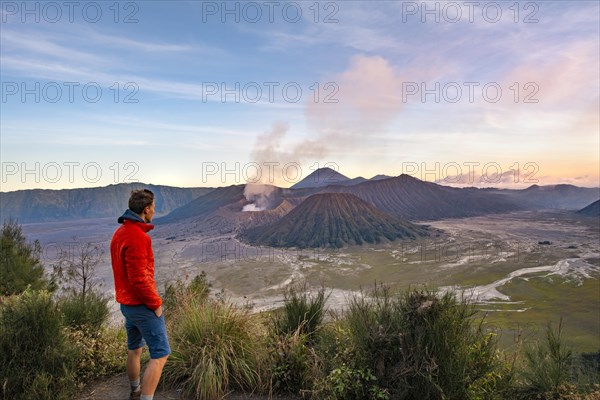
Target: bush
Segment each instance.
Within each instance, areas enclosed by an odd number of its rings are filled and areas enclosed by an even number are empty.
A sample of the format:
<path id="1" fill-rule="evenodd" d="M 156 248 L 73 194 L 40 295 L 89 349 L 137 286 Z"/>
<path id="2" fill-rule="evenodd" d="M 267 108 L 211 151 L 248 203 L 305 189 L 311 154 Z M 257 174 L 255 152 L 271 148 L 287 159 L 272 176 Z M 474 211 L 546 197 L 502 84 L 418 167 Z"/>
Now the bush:
<path id="1" fill-rule="evenodd" d="M 202 303 L 206 301 L 210 293 L 211 284 L 207 282 L 206 274 L 203 270 L 201 273 L 193 278 L 189 285 L 185 285 L 182 281 L 177 281 L 165 285 L 165 294 L 163 297 L 163 307 L 166 309 L 171 311 L 171 315 L 176 310 L 179 304 L 183 304 L 192 300 L 198 303 Z"/>
<path id="2" fill-rule="evenodd" d="M 408 385 L 410 389 L 400 389 L 413 399 L 420 395 L 427 394 L 431 398 L 470 398 L 470 387 L 476 385 L 497 367 L 496 340 L 493 334 L 485 332 L 481 323 L 473 327 L 472 320 L 476 311 L 472 303 L 463 298 L 458 299 L 455 293 L 448 292 L 440 296 L 428 291 L 409 291 L 401 298 L 399 306 L 402 317 L 402 329 L 403 367 L 401 385 Z"/>
<path id="3" fill-rule="evenodd" d="M 91 291 L 85 296 L 71 292 L 58 300 L 58 308 L 63 316 L 63 322 L 68 328 L 69 340 L 76 346 L 78 353 L 78 359 L 76 373 L 77 381 L 84 382 L 125 370 L 126 361 L 126 333 L 124 327 L 118 328 L 103 327 L 109 316 L 108 299 L 95 291 Z"/>
<path id="4" fill-rule="evenodd" d="M 78 351 L 78 360 L 75 377 L 78 382 L 88 382 L 98 378 L 112 375 L 125 371 L 127 358 L 126 343 L 126 332 L 124 327 L 116 328 L 103 328 L 99 331 L 85 325 L 69 331 L 69 339 L 76 347 Z"/>
<path id="5" fill-rule="evenodd" d="M 199 399 L 213 399 L 222 397 L 230 389 L 253 390 L 260 386 L 261 356 L 265 352 L 256 317 L 245 311 L 240 311 L 233 305 L 215 301 L 201 302 L 190 300 L 178 306 L 178 311 L 173 316 L 170 324 L 172 352 L 164 371 L 165 380 L 168 384 L 181 388 L 185 395 Z"/>
<path id="6" fill-rule="evenodd" d="M 316 363 L 315 353 L 308 343 L 308 335 L 302 334 L 298 328 L 296 331 L 290 334 L 278 335 L 271 335 L 269 348 L 270 350 L 270 371 L 271 386 L 274 391 L 278 393 L 284 393 L 299 394 L 303 391 L 307 391 L 311 389 L 315 377 Z"/>
<path id="7" fill-rule="evenodd" d="M 525 349 L 525 364 L 520 372 L 521 383 L 516 389 L 516 397 L 524 399 L 576 399 L 599 398 L 600 392 L 598 362 L 598 355 L 586 354 L 575 357 L 570 349 L 564 343 L 561 319 L 556 330 L 553 329 L 551 324 L 547 324 L 545 340 Z"/>
<path id="8" fill-rule="evenodd" d="M 540 343 L 525 350 L 526 368 L 522 371 L 523 387 L 524 391 L 533 393 L 556 392 L 560 386 L 570 381 L 572 371 L 573 361 L 572 352 L 566 348 L 562 338 L 562 319 L 556 332 L 552 328 L 550 324 L 547 326 L 545 343 Z"/>
<path id="9" fill-rule="evenodd" d="M 284 307 L 271 314 L 269 344 L 271 366 L 270 371 L 272 388 L 277 392 L 299 394 L 303 391 L 310 391 L 318 375 L 318 359 L 314 348 L 318 331 L 322 323 L 324 315 L 324 307 L 327 297 L 323 286 L 314 294 L 309 294 L 307 284 L 298 286 L 290 286 L 284 290 Z"/>
<path id="10" fill-rule="evenodd" d="M 315 295 L 309 295 L 306 284 L 301 286 L 289 286 L 284 292 L 284 306 L 282 311 L 275 313 L 273 323 L 275 331 L 278 335 L 292 335 L 299 331 L 299 333 L 307 336 L 311 342 L 315 333 L 323 321 L 325 303 L 328 297 L 325 294 L 325 288 L 321 287 Z"/>
<path id="11" fill-rule="evenodd" d="M 360 295 L 353 296 L 349 300 L 348 311 L 345 316 L 349 331 L 351 345 L 355 352 L 356 366 L 374 371 L 379 383 L 386 387 L 390 386 L 399 368 L 399 363 L 402 358 L 401 325 L 401 315 L 389 287 L 376 285 L 370 296 Z"/>
<path id="12" fill-rule="evenodd" d="M 29 287 L 34 290 L 52 290 L 55 288 L 54 284 L 47 281 L 44 275 L 44 269 L 40 261 L 41 246 L 39 242 L 27 243 L 25 237 L 22 233 L 22 227 L 13 220 L 8 220 L 3 223 L 0 239 L 0 296 L 5 296 L 19 294 L 26 290 Z"/>
<path id="13" fill-rule="evenodd" d="M 318 398 L 323 398 L 329 400 L 388 400 L 389 396 L 386 391 L 379 388 L 376 384 L 377 379 L 373 374 L 371 370 L 359 369 L 355 369 L 343 363 L 339 368 L 333 369 L 327 377 L 324 384 L 325 387 L 324 396 Z"/>
<path id="14" fill-rule="evenodd" d="M 109 315 L 108 298 L 105 297 L 95 292 L 88 292 L 84 298 L 79 294 L 70 293 L 59 299 L 58 306 L 64 317 L 64 323 L 68 326 L 75 329 L 83 329 L 87 328 L 87 332 L 99 332 L 102 326 L 106 321 Z"/>
<path id="15" fill-rule="evenodd" d="M 351 341 L 349 329 L 345 325 L 345 321 L 334 321 L 323 328 L 319 333 L 319 338 L 317 348 L 318 356 L 321 361 L 322 374 L 314 384 L 313 399 L 340 400 L 384 400 L 389 399 L 389 394 L 377 384 L 377 379 L 370 369 L 361 368 L 356 361 L 356 353 Z"/>
<path id="16" fill-rule="evenodd" d="M 471 322 L 476 310 L 466 299 L 458 299 L 454 293 L 439 294 L 430 291 L 409 290 L 403 295 L 395 297 L 387 286 L 376 286 L 370 297 L 356 296 L 350 300 L 347 318 L 352 345 L 356 352 L 355 370 L 372 371 L 380 387 L 388 389 L 393 398 L 408 399 L 467 399 L 477 392 L 479 397 L 485 397 L 485 393 L 499 390 L 501 385 L 506 382 L 507 377 L 492 375 L 497 370 L 499 361 L 496 350 L 496 341 L 493 334 L 486 334 L 481 323 L 474 327 Z"/>
<path id="17" fill-rule="evenodd" d="M 60 315 L 49 293 L 43 291 L 37 292 L 27 291 L 20 295 L 10 298 L 1 306 L 0 318 L 0 381 L 4 389 L 4 398 L 19 399 L 69 399 L 75 388 L 74 372 L 78 357 L 77 350 L 69 342 L 66 332 L 63 328 Z"/>

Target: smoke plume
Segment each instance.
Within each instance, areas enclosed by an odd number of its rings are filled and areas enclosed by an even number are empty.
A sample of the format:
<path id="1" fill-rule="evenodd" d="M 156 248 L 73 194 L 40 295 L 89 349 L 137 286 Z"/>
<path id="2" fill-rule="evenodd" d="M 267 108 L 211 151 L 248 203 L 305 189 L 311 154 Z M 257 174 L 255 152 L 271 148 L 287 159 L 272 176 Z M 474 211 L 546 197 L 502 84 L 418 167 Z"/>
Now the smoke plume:
<path id="1" fill-rule="evenodd" d="M 259 166 L 260 174 L 253 183 L 246 186 L 245 195 L 247 200 L 254 203 L 244 207 L 244 211 L 263 210 L 271 205 L 273 187 L 268 185 L 290 186 L 301 180 L 308 173 L 306 163 L 337 164 L 336 160 L 324 159 L 334 150 L 341 152 L 356 149 L 358 141 L 369 141 L 369 133 L 380 133 L 397 115 L 401 107 L 401 80 L 395 73 L 388 61 L 380 57 L 360 56 L 353 58 L 348 69 L 337 75 L 327 78 L 333 85 L 321 88 L 320 97 L 316 102 L 312 95 L 306 104 L 305 115 L 310 132 L 310 136 L 300 141 L 287 143 L 290 126 L 284 122 L 275 122 L 270 129 L 256 138 L 250 158 Z M 298 165 L 305 170 L 297 177 L 298 168 L 285 168 L 291 164 Z"/>
<path id="2" fill-rule="evenodd" d="M 275 187 L 270 185 L 249 183 L 245 185 L 244 195 L 251 204 L 248 204 L 243 207 L 242 211 L 263 211 L 270 208 L 275 201 L 276 189 Z"/>

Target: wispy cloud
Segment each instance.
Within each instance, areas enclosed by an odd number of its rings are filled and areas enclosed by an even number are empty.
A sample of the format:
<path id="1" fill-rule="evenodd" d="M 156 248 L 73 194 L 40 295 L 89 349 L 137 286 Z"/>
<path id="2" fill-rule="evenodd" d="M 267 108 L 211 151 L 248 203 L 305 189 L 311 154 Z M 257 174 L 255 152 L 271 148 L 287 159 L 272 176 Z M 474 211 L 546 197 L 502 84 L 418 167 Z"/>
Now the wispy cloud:
<path id="1" fill-rule="evenodd" d="M 41 35 L 26 34 L 2 27 L 2 45 L 5 53 L 9 51 L 14 54 L 31 54 L 46 57 L 51 60 L 67 60 L 71 63 L 77 64 L 80 63 L 93 64 L 97 66 L 105 64 L 102 56 L 85 51 L 78 50 L 66 45 L 62 45 Z"/>
<path id="2" fill-rule="evenodd" d="M 184 52 L 194 50 L 193 46 L 186 44 L 152 43 L 154 42 L 136 40 L 123 37 L 96 33 L 92 33 L 89 37 L 93 42 L 105 45 L 108 47 L 119 47 L 134 50 L 138 50 L 146 52 Z"/>

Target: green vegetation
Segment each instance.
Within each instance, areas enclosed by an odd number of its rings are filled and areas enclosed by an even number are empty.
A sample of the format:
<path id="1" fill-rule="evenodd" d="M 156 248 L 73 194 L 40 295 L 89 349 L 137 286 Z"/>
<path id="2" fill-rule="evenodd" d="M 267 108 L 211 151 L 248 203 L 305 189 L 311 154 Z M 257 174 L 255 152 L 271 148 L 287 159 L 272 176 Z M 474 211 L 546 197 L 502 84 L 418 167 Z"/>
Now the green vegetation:
<path id="1" fill-rule="evenodd" d="M 310 387 L 311 383 L 318 371 L 318 359 L 314 347 L 318 340 L 317 336 L 323 321 L 326 301 L 328 297 L 325 293 L 325 288 L 321 287 L 315 294 L 308 294 L 308 287 L 306 283 L 302 285 L 290 286 L 284 290 L 284 307 L 272 314 L 270 319 L 269 348 L 270 379 L 273 389 L 278 392 L 300 394 L 303 389 Z"/>
<path id="2" fill-rule="evenodd" d="M 485 385 L 495 392 L 502 390 L 498 385 L 511 379 L 502 368 L 496 352 L 496 342 L 493 333 L 485 331 L 483 321 L 472 320 L 475 313 L 473 305 L 451 293 L 440 294 L 426 290 L 409 290 L 397 296 L 386 286 L 377 286 L 369 295 L 356 296 L 351 299 L 346 319 L 352 346 L 355 351 L 353 358 L 356 368 L 372 372 L 378 384 L 389 392 L 392 398 L 417 399 L 471 398 L 474 392 L 480 392 Z"/>
<path id="3" fill-rule="evenodd" d="M 173 352 L 165 368 L 164 382 L 181 389 L 191 399 L 218 399 L 232 390 L 287 393 L 314 399 L 338 400 L 439 399 L 591 399 L 600 394 L 598 361 L 600 353 L 577 356 L 568 349 L 563 341 L 561 324 L 557 330 L 548 328 L 545 340 L 511 354 L 498 351 L 496 336 L 476 314 L 472 303 L 455 294 L 412 289 L 397 294 L 385 286 L 376 286 L 373 291 L 352 297 L 347 312 L 323 322 L 325 295 L 323 289 L 310 297 L 296 287 L 288 289 L 283 309 L 267 315 L 253 314 L 226 301 L 209 298 L 203 275 L 196 280 L 193 289 L 181 291 L 169 314 L 168 325 Z M 48 292 L 27 290 L 24 294 L 3 299 L 0 315 L 1 380 L 5 398 L 26 399 L 69 399 L 80 383 L 122 371 L 125 364 L 125 331 L 106 328 L 103 322 L 96 331 L 97 320 L 83 318 L 74 324 L 65 319 L 63 299 L 56 303 Z M 293 321 L 295 327 L 284 325 L 282 321 Z M 204 294 L 194 298 L 193 293 Z"/>
<path id="4" fill-rule="evenodd" d="M 261 386 L 261 355 L 264 354 L 259 324 L 256 315 L 252 315 L 246 310 L 241 310 L 231 304 L 216 300 L 209 300 L 202 297 L 182 296 L 175 309 L 171 311 L 171 317 L 169 321 L 170 339 L 172 353 L 164 370 L 164 378 L 167 383 L 182 388 L 185 395 L 200 399 L 213 399 L 220 398 L 231 389 L 251 390 Z"/>
<path id="5" fill-rule="evenodd" d="M 34 290 L 54 289 L 53 285 L 45 278 L 43 266 L 40 261 L 41 246 L 39 242 L 27 243 L 21 227 L 15 220 L 8 220 L 3 223 L 0 239 L 0 296 L 8 296 L 22 293 L 29 287 Z"/>
<path id="6" fill-rule="evenodd" d="M 325 293 L 326 289 L 322 287 L 312 296 L 308 294 L 308 286 L 306 284 L 299 286 L 289 286 L 284 291 L 284 307 L 282 311 L 273 315 L 273 324 L 276 334 L 280 335 L 289 335 L 297 333 L 307 335 L 310 339 L 315 335 L 324 318 L 324 309 L 325 303 L 328 297 Z"/>
<path id="7" fill-rule="evenodd" d="M 0 382 L 4 399 L 70 399 L 75 390 L 84 383 L 97 378 L 123 371 L 125 366 L 126 354 L 124 350 L 125 332 L 123 328 L 117 329 L 106 326 L 107 309 L 105 299 L 89 294 L 85 302 L 81 302 L 79 297 L 71 297 L 54 300 L 49 292 L 28 290 L 21 294 L 3 298 L 0 308 Z"/>
<path id="8" fill-rule="evenodd" d="M 69 341 L 56 305 L 47 291 L 27 291 L 20 295 L 11 297 L 1 307 L 0 320 L 0 382 L 2 382 L 4 398 L 27 399 L 69 399 L 75 388 L 74 372 L 77 358 L 76 349 Z"/>
<path id="9" fill-rule="evenodd" d="M 77 365 L 75 371 L 75 380 L 79 387 L 100 378 L 113 375 L 124 371 L 127 357 L 126 346 L 127 341 L 125 328 L 121 326 L 117 328 L 104 325 L 98 331 L 88 326 L 83 326 L 73 329 L 68 330 L 69 339 L 77 349 Z M 143 352 L 142 360 L 147 357 L 147 353 Z"/>
<path id="10" fill-rule="evenodd" d="M 123 371 L 125 366 L 126 354 L 124 350 L 125 333 L 123 328 L 117 329 L 105 326 L 109 312 L 106 298 L 96 292 L 89 284 L 93 281 L 95 264 L 84 264 L 71 263 L 68 268 L 73 271 L 84 271 L 84 274 L 65 274 L 67 286 L 62 288 L 66 294 L 57 299 L 46 288 L 54 289 L 62 276 L 55 274 L 50 282 L 45 279 L 39 257 L 39 243 L 26 244 L 19 225 L 10 221 L 4 224 L 2 234 L 2 292 L 0 298 L 0 383 L 3 399 L 71 399 L 74 392 L 89 380 Z"/>
<path id="11" fill-rule="evenodd" d="M 204 303 L 208 298 L 210 291 L 211 284 L 207 282 L 205 271 L 193 278 L 191 282 L 187 285 L 183 282 L 179 280 L 165 285 L 165 293 L 163 297 L 163 307 L 168 310 L 176 310 L 179 304 L 183 304 L 192 300 L 198 303 Z"/>
<path id="12" fill-rule="evenodd" d="M 527 336 L 529 340 L 545 340 L 545 335 L 544 325 L 551 319 L 556 320 L 563 318 L 561 338 L 569 347 L 579 351 L 597 351 L 599 346 L 600 318 L 590 318 L 591 315 L 598 315 L 600 302 L 599 297 L 600 285 L 598 279 L 586 279 L 581 284 L 559 277 L 546 278 L 542 277 L 532 277 L 527 280 L 523 279 L 516 279 L 504 285 L 501 290 L 511 298 L 517 304 L 496 304 L 481 308 L 499 310 L 487 313 L 488 322 L 502 328 L 504 334 L 500 339 L 502 348 L 510 348 L 515 346 L 520 337 Z M 522 309 L 522 312 L 515 312 L 514 309 Z M 559 290 L 561 295 L 556 295 Z"/>
<path id="13" fill-rule="evenodd" d="M 306 334 L 302 334 L 299 328 L 292 333 L 288 333 L 279 335 L 272 332 L 269 338 L 268 350 L 269 378 L 272 390 L 278 393 L 293 394 L 299 395 L 304 390 L 311 387 L 316 373 L 318 373 L 318 368 L 317 364 L 318 360 L 314 350 L 311 346 Z"/>
<path id="14" fill-rule="evenodd" d="M 78 294 L 68 294 L 62 297 L 57 300 L 58 307 L 63 316 L 64 324 L 73 329 L 78 329 L 82 330 L 87 329 L 93 332 L 99 331 L 108 318 L 109 311 L 107 298 L 95 292 L 91 292 L 84 298 Z"/>
<path id="15" fill-rule="evenodd" d="M 574 398 L 579 394 L 591 392 L 596 388 L 596 394 L 600 394 L 598 385 L 600 376 L 600 367 L 599 362 L 600 352 L 588 358 L 588 363 L 584 355 L 576 357 L 566 345 L 562 336 L 563 330 L 561 319 L 556 330 L 549 323 L 545 332 L 545 340 L 537 342 L 527 347 L 524 352 L 523 368 L 519 371 L 520 379 L 515 389 L 515 397 L 526 399 L 533 398 L 553 399 L 560 398 Z"/>

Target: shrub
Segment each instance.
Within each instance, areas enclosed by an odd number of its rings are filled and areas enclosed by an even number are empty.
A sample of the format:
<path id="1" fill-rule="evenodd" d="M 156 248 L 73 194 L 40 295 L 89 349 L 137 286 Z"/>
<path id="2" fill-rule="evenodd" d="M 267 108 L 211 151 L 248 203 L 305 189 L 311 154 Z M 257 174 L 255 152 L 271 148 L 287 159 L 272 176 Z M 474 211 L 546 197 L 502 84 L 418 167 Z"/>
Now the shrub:
<path id="1" fill-rule="evenodd" d="M 81 294 L 70 293 L 59 299 L 58 306 L 64 317 L 64 321 L 67 326 L 77 329 L 84 329 L 87 327 L 87 332 L 99 332 L 102 326 L 106 321 L 109 315 L 108 302 L 107 298 L 96 292 L 88 292 L 84 298 Z"/>
<path id="2" fill-rule="evenodd" d="M 202 302 L 190 300 L 178 306 L 178 312 L 173 316 L 170 324 L 172 352 L 164 371 L 165 381 L 171 385 L 180 387 L 186 395 L 199 399 L 213 399 L 221 397 L 231 389 L 254 389 L 260 386 L 261 355 L 264 348 L 259 332 L 256 316 L 251 315 L 246 311 L 240 311 L 234 305 L 216 301 Z"/>
<path id="3" fill-rule="evenodd" d="M 520 372 L 521 383 L 516 389 L 516 396 L 525 399 L 578 399 L 597 398 L 600 393 L 598 362 L 597 355 L 585 354 L 575 357 L 571 350 L 566 347 L 563 336 L 562 318 L 555 331 L 550 323 L 546 327 L 545 340 L 537 343 L 525 349 L 525 364 Z"/>
<path id="4" fill-rule="evenodd" d="M 69 399 L 75 387 L 74 371 L 78 356 L 77 351 L 70 343 L 61 322 L 61 317 L 49 293 L 44 291 L 27 291 L 22 294 L 8 299 L 2 306 L 0 317 L 0 382 L 4 386 L 4 398 L 19 399 Z"/>
<path id="5" fill-rule="evenodd" d="M 577 386 L 581 388 L 584 393 L 590 393 L 595 391 L 598 394 L 600 394 L 600 351 L 593 353 L 583 353 L 578 356 L 575 361 L 575 381 Z"/>
<path id="6" fill-rule="evenodd" d="M 296 331 L 290 334 L 276 335 L 271 335 L 269 348 L 270 350 L 270 376 L 272 389 L 278 393 L 286 393 L 299 394 L 303 391 L 307 391 L 311 389 L 315 375 L 316 365 L 316 359 L 314 350 L 308 345 L 308 335 L 302 334 L 298 328 Z"/>
<path id="7" fill-rule="evenodd" d="M 339 368 L 333 369 L 327 377 L 325 381 L 325 389 L 323 398 L 329 400 L 388 400 L 389 396 L 386 391 L 378 387 L 376 384 L 377 379 L 369 369 L 355 369 L 343 363 Z"/>
<path id="8" fill-rule="evenodd" d="M 75 379 L 79 382 L 88 382 L 106 376 L 108 376 L 125 371 L 127 355 L 126 346 L 126 332 L 124 327 L 116 328 L 109 327 L 103 328 L 99 331 L 85 325 L 69 331 L 69 339 L 76 347 L 78 351 L 78 360 Z"/>
<path id="9" fill-rule="evenodd" d="M 314 348 L 316 343 L 317 333 L 322 323 L 324 315 L 324 306 L 328 296 L 324 293 L 326 288 L 322 287 L 314 294 L 309 294 L 307 284 L 296 286 L 288 286 L 284 292 L 284 307 L 271 314 L 269 342 L 271 369 L 270 370 L 272 388 L 277 392 L 299 394 L 303 391 L 310 391 L 318 375 L 318 358 Z"/>
<path id="10" fill-rule="evenodd" d="M 103 327 L 109 316 L 108 299 L 95 291 L 89 291 L 85 297 L 80 293 L 70 292 L 57 301 L 58 307 L 63 316 L 63 322 L 68 328 L 69 339 L 77 349 L 78 355 L 76 374 L 77 381 L 84 382 L 124 370 L 126 363 L 126 333 L 124 327 L 116 328 Z"/>
<path id="11" fill-rule="evenodd" d="M 52 290 L 55 288 L 54 284 L 47 281 L 44 275 L 44 269 L 40 261 L 41 246 L 39 242 L 27 243 L 21 227 L 15 220 L 8 220 L 3 223 L 2 230 L 0 236 L 0 296 L 20 294 L 29 287 L 34 290 Z"/>
<path id="12" fill-rule="evenodd" d="M 355 350 L 356 366 L 373 371 L 379 382 L 384 386 L 390 386 L 398 369 L 398 364 L 402 358 L 401 337 L 401 314 L 388 286 L 376 285 L 372 291 L 371 296 L 359 295 L 354 296 L 349 299 L 348 311 L 345 315 L 349 330 L 349 334 L 352 346 Z"/>
<path id="13" fill-rule="evenodd" d="M 325 288 L 321 287 L 314 295 L 309 295 L 306 284 L 300 286 L 291 286 L 285 289 L 284 294 L 284 305 L 283 310 L 274 314 L 274 318 L 273 323 L 276 333 L 280 335 L 294 335 L 298 330 L 300 334 L 306 335 L 311 342 L 315 333 L 323 321 L 325 303 L 328 297 L 325 293 Z"/>
<path id="14" fill-rule="evenodd" d="M 87 295 L 97 290 L 103 284 L 97 272 L 97 267 L 101 260 L 104 252 L 100 245 L 88 242 L 66 250 L 61 250 L 57 261 L 53 266 L 53 280 L 59 283 L 63 290 L 81 296 L 82 300 L 85 300 Z M 77 243 L 77 238 L 73 236 L 73 241 Z"/>
<path id="15" fill-rule="evenodd" d="M 349 330 L 345 325 L 345 321 L 333 321 L 322 329 L 319 333 L 319 338 L 317 346 L 318 357 L 321 361 L 322 375 L 316 380 L 312 393 L 314 399 L 337 400 L 385 400 L 390 398 L 386 390 L 379 387 L 377 380 L 372 370 L 360 367 L 356 359 L 356 352 L 352 344 Z"/>
<path id="16" fill-rule="evenodd" d="M 505 379 L 504 373 L 499 376 L 492 375 L 498 366 L 495 336 L 484 331 L 482 323 L 473 327 L 472 320 L 476 310 L 466 299 L 458 299 L 454 293 L 439 294 L 426 290 L 410 290 L 399 296 L 394 296 L 388 287 L 376 286 L 370 297 L 356 296 L 350 300 L 347 320 L 353 347 L 356 351 L 356 370 L 372 371 L 380 387 L 388 389 L 392 398 L 409 399 L 459 399 L 470 398 L 476 391 L 480 395 L 497 389 Z"/>
<path id="17" fill-rule="evenodd" d="M 192 300 L 198 303 L 202 303 L 206 301 L 210 293 L 211 284 L 207 282 L 206 274 L 203 270 L 201 273 L 193 278 L 189 285 L 185 285 L 182 281 L 179 280 L 165 285 L 165 294 L 163 297 L 163 304 L 164 308 L 170 310 L 171 314 L 177 309 L 179 304 L 183 304 L 190 300 Z"/>
<path id="18" fill-rule="evenodd" d="M 409 386 L 408 390 L 400 389 L 413 399 L 419 394 L 432 398 L 469 398 L 469 387 L 496 368 L 496 341 L 493 334 L 486 334 L 481 323 L 473 327 L 472 318 L 476 312 L 472 303 L 463 298 L 459 299 L 455 293 L 448 292 L 440 296 L 430 291 L 407 291 L 400 301 L 399 306 L 402 317 L 402 343 L 403 353 L 401 386 Z"/>
<path id="19" fill-rule="evenodd" d="M 550 324 L 547 326 L 545 342 L 537 344 L 526 349 L 525 354 L 526 367 L 521 374 L 524 383 L 523 390 L 527 392 L 537 393 L 552 392 L 556 392 L 560 386 L 570 381 L 573 363 L 573 356 L 571 351 L 565 348 L 564 342 L 562 338 L 562 318 L 557 330 L 553 330 Z"/>

